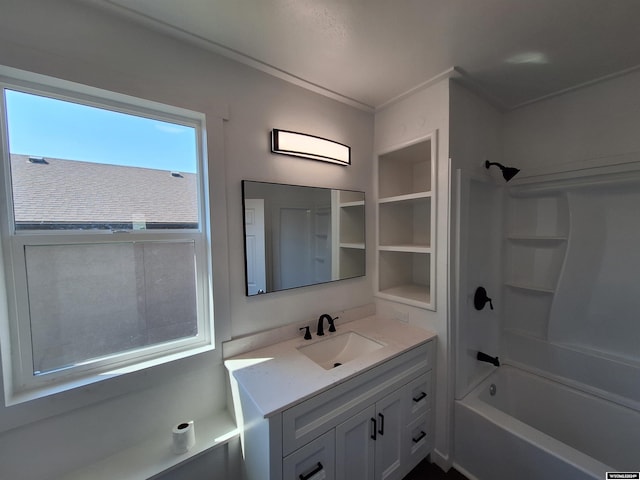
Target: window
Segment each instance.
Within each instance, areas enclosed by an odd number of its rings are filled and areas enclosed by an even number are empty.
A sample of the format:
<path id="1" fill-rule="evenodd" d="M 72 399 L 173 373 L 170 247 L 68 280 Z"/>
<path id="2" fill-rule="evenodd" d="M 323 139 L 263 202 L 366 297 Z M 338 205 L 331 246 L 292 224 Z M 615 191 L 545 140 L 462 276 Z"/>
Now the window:
<path id="1" fill-rule="evenodd" d="M 207 195 L 203 114 L 170 107 L 58 81 L 33 83 L 0 77 L 3 175 L 2 245 L 7 296 L 2 349 L 7 404 L 103 378 L 117 371 L 136 368 L 212 348 L 212 314 L 206 201 Z"/>

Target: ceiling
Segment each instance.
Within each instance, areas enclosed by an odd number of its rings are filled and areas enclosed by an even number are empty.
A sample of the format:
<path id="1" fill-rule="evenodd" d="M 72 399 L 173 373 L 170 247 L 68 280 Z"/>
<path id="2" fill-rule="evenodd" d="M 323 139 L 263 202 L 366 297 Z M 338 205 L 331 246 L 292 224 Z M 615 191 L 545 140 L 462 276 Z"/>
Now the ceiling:
<path id="1" fill-rule="evenodd" d="M 640 66 L 640 1 L 636 0 L 179 0 L 83 0 L 110 8 L 123 15 L 278 76 L 367 110 L 373 110 L 444 74 L 452 68 L 498 106 L 510 109 L 565 90 Z"/>

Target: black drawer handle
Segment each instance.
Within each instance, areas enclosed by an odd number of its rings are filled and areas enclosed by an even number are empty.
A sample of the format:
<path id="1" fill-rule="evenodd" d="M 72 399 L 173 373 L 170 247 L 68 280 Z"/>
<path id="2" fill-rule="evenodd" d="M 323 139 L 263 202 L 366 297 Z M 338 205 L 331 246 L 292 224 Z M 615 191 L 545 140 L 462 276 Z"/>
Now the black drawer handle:
<path id="1" fill-rule="evenodd" d="M 380 425 L 378 431 L 378 432 L 380 435 L 384 435 L 384 415 L 380 413 L 378 414 L 380 421 Z"/>
<path id="2" fill-rule="evenodd" d="M 376 440 L 376 432 L 377 430 L 376 419 L 374 418 L 369 419 L 371 420 L 373 429 L 372 428 L 373 433 L 372 433 L 370 438 L 373 440 Z"/>
<path id="3" fill-rule="evenodd" d="M 427 396 L 427 393 L 423 392 L 421 392 L 421 394 L 416 397 L 413 397 L 413 401 L 417 403 L 418 402 L 419 402 Z"/>
<path id="4" fill-rule="evenodd" d="M 318 473 L 323 470 L 323 465 L 319 462 L 318 461 L 317 465 L 312 471 L 305 475 L 306 474 L 300 474 L 299 477 L 300 480 L 307 480 L 309 479 Z"/>
<path id="5" fill-rule="evenodd" d="M 416 443 L 420 442 L 426 435 L 427 434 L 423 431 L 421 431 L 419 435 L 417 437 L 413 438 L 412 439 L 413 442 Z"/>

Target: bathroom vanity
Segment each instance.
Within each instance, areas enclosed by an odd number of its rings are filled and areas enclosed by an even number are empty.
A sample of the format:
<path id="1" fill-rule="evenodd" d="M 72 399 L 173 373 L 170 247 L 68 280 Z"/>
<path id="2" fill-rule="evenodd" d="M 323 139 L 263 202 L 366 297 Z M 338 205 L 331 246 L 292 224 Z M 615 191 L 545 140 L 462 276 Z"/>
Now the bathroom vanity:
<path id="1" fill-rule="evenodd" d="M 306 340 L 301 336 L 229 358 L 224 362 L 230 373 L 236 418 L 240 428 L 246 476 L 249 480 L 392 479 L 400 479 L 433 449 L 433 373 L 436 343 L 434 333 L 396 321 L 371 316 L 337 326 L 337 332 Z"/>

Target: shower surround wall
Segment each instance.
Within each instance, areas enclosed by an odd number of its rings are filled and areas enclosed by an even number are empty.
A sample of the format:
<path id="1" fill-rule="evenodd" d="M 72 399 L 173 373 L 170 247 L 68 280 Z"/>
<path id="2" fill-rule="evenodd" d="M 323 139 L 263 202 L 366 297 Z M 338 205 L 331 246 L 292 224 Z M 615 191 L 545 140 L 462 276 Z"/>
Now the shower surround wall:
<path id="1" fill-rule="evenodd" d="M 640 73 L 636 72 L 499 115 L 498 124 L 490 109 L 466 90 L 452 86 L 451 154 L 456 182 L 452 182 L 452 221 L 451 249 L 453 253 L 451 331 L 455 338 L 454 466 L 471 478 L 492 479 L 559 477 L 578 479 L 604 477 L 604 472 L 628 467 L 637 470 L 633 447 L 637 445 L 635 427 L 640 410 L 640 325 L 637 320 L 640 292 L 637 273 L 640 269 L 640 214 L 640 138 L 635 134 L 640 121 Z M 492 172 L 478 171 L 477 164 L 487 158 L 522 170 L 508 185 Z M 478 311 L 473 308 L 473 292 L 478 285 L 486 287 L 496 309 Z M 478 349 L 493 355 L 499 353 L 503 366 L 497 369 L 473 358 Z M 519 414 L 529 405 L 539 417 Z M 622 456 L 607 458 L 600 455 L 608 449 Z M 501 146 L 500 152 L 486 151 L 492 143 Z M 490 394 L 491 383 L 497 384 L 497 398 Z M 615 418 L 605 411 L 619 412 Z"/>
<path id="2" fill-rule="evenodd" d="M 640 138 L 635 134 L 640 121 L 640 73 L 635 72 L 526 107 L 504 115 L 504 162 L 522 169 L 517 186 L 511 187 L 506 201 L 504 304 L 501 345 L 502 355 L 508 362 L 563 381 L 636 409 L 640 409 L 640 323 L 636 320 L 640 302 L 640 285 L 636 279 L 640 267 L 640 222 L 637 207 L 640 203 Z"/>
<path id="3" fill-rule="evenodd" d="M 502 129 L 503 115 L 491 105 L 455 80 L 450 86 L 450 118 L 451 192 L 449 248 L 452 253 L 450 291 L 454 299 L 450 307 L 450 333 L 455 343 L 455 382 L 451 382 L 451 398 L 460 399 L 495 368 L 489 364 L 475 360 L 477 352 L 482 351 L 492 356 L 500 356 L 500 316 L 502 301 L 502 266 L 501 243 L 502 239 L 504 180 L 497 169 L 487 170 L 484 164 L 485 160 L 510 164 L 502 155 Z M 473 303 L 474 292 L 480 286 L 484 287 L 493 301 L 494 311 L 487 304 L 483 310 L 475 310 Z"/>
<path id="4" fill-rule="evenodd" d="M 590 171 L 588 176 L 552 184 L 537 184 L 513 188 L 508 198 L 507 232 L 505 242 L 506 255 L 502 346 L 505 358 L 512 364 L 537 371 L 542 374 L 560 377 L 569 382 L 578 382 L 584 389 L 636 408 L 640 405 L 640 358 L 637 347 L 640 339 L 636 320 L 640 302 L 640 286 L 636 279 L 640 266 L 640 230 L 637 207 L 640 202 L 640 165 L 637 170 L 619 174 Z"/>

